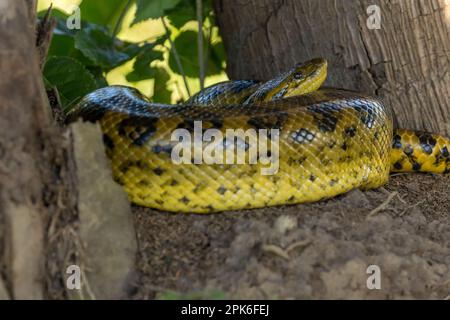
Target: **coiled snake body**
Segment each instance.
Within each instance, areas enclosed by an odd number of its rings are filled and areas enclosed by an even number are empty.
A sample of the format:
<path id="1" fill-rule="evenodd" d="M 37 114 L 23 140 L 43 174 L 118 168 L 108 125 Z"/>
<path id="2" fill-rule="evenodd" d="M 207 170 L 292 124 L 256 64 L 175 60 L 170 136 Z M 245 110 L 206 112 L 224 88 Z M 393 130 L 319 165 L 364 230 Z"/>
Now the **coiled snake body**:
<path id="1" fill-rule="evenodd" d="M 405 130 L 394 130 L 391 112 L 379 100 L 354 92 L 330 88 L 318 89 L 326 77 L 326 61 L 317 59 L 301 65 L 264 84 L 253 81 L 226 82 L 204 90 L 182 105 L 163 105 L 150 102 L 136 90 L 128 87 L 112 86 L 100 89 L 83 98 L 80 103 L 68 112 L 69 121 L 81 117 L 87 120 L 100 122 L 107 154 L 111 160 L 114 179 L 124 187 L 131 201 L 139 205 L 167 211 L 204 213 L 315 201 L 335 196 L 356 188 L 375 188 L 388 182 L 389 171 L 421 171 L 441 173 L 450 173 L 449 140 L 441 136 Z M 212 128 L 223 134 L 223 141 L 216 138 L 200 142 L 203 150 L 213 144 L 225 153 L 234 147 L 225 140 L 227 129 L 243 130 L 246 135 L 243 140 L 244 163 L 217 161 L 196 163 L 194 148 L 189 164 L 178 164 L 173 161 L 173 150 L 180 141 L 173 141 L 173 133 L 177 128 L 193 137 L 197 134 L 204 134 Z M 277 132 L 277 144 L 267 142 L 267 154 L 257 150 L 256 161 L 250 164 L 251 151 L 256 151 L 248 146 L 260 129 Z M 268 166 L 266 160 L 276 154 L 278 158 L 277 170 L 272 174 L 261 174 Z M 195 127 L 199 122 L 202 126 L 200 133 Z"/>

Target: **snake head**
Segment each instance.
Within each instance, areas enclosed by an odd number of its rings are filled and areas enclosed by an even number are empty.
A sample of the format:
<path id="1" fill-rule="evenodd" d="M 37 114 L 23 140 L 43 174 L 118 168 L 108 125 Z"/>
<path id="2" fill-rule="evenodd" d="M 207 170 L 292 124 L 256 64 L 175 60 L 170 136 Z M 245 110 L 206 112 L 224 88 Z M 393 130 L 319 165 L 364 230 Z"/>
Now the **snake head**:
<path id="1" fill-rule="evenodd" d="M 272 79 L 260 85 L 258 89 L 244 102 L 244 105 L 248 105 L 256 102 L 277 100 L 292 96 L 301 95 L 312 92 L 318 89 L 326 79 L 327 73 L 327 61 L 321 58 L 317 58 L 306 62 L 297 64 L 291 69 L 275 78 Z"/>
<path id="2" fill-rule="evenodd" d="M 317 90 L 322 85 L 326 78 L 327 74 L 327 61 L 322 58 L 317 58 L 306 62 L 297 64 L 295 67 L 288 72 L 289 76 L 286 80 L 287 86 L 286 92 L 285 92 L 283 97 L 289 97 L 309 93 Z"/>

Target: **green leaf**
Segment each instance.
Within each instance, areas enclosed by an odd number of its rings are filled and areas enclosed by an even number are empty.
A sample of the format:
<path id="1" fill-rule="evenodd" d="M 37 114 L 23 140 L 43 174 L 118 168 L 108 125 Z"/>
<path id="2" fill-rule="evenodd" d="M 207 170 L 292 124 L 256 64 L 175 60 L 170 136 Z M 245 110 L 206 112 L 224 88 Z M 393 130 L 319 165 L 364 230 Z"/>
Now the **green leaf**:
<path id="1" fill-rule="evenodd" d="M 95 27 L 97 28 L 85 28 L 78 32 L 75 37 L 75 47 L 83 53 L 94 65 L 102 67 L 105 70 L 109 70 L 131 59 L 130 56 L 117 50 L 114 43 L 114 39 L 101 28 Z"/>
<path id="2" fill-rule="evenodd" d="M 137 0 L 137 8 L 135 18 L 133 24 L 150 19 L 155 19 L 164 16 L 165 12 L 170 9 L 174 8 L 181 0 Z"/>
<path id="3" fill-rule="evenodd" d="M 156 71 L 154 83 L 154 91 L 153 98 L 152 98 L 154 102 L 163 103 L 171 103 L 171 98 L 172 92 L 167 88 L 167 84 L 170 79 L 170 75 L 166 72 L 166 70 L 162 68 L 157 68 Z"/>
<path id="4" fill-rule="evenodd" d="M 77 30 L 69 30 L 67 27 L 66 22 L 68 15 L 61 11 L 57 9 L 52 9 L 51 13 L 52 17 L 56 18 L 56 23 L 55 27 L 53 31 L 52 41 L 49 49 L 48 56 L 58 55 L 59 56 L 66 56 L 71 55 L 74 49 L 74 42 L 73 37 Z M 39 21 L 45 16 L 47 11 L 46 10 L 38 12 Z"/>
<path id="5" fill-rule="evenodd" d="M 66 13 L 56 8 L 52 8 L 51 15 L 52 16 L 57 18 L 66 19 L 69 15 Z M 40 19 L 46 16 L 47 10 L 42 10 L 37 13 L 37 17 Z"/>
<path id="6" fill-rule="evenodd" d="M 178 29 L 180 29 L 188 22 L 197 20 L 196 11 L 196 0 L 180 0 L 177 6 L 173 8 L 166 11 L 167 17 L 170 21 L 172 25 Z M 212 0 L 203 1 L 203 11 L 202 15 L 204 20 L 212 15 Z"/>
<path id="7" fill-rule="evenodd" d="M 95 79 L 97 88 L 100 88 L 108 86 L 108 84 L 103 71 L 100 67 L 91 67 L 87 68 L 94 78 Z"/>
<path id="8" fill-rule="evenodd" d="M 70 56 L 74 53 L 75 47 L 74 41 L 73 37 L 65 35 L 54 34 L 50 46 L 48 54 L 48 56 Z"/>
<path id="9" fill-rule="evenodd" d="M 46 62 L 43 73 L 47 87 L 56 87 L 59 93 L 64 108 L 75 102 L 90 92 L 94 91 L 97 87 L 96 81 L 92 75 L 81 63 L 74 59 L 69 57 L 50 57 Z"/>
<path id="10" fill-rule="evenodd" d="M 51 16 L 56 18 L 56 25 L 53 30 L 53 34 L 71 36 L 75 36 L 79 31 L 79 29 L 69 29 L 67 25 L 67 20 L 69 15 L 57 9 L 52 9 Z M 101 26 L 82 20 L 81 23 L 81 29 L 88 28 L 102 28 L 107 29 Z M 42 19 L 45 15 L 47 11 L 40 11 L 38 14 L 39 19 Z M 84 16 L 82 13 L 81 17 L 83 18 Z"/>
<path id="11" fill-rule="evenodd" d="M 181 2 L 175 7 L 167 11 L 167 17 L 173 26 L 179 29 L 184 26 L 187 22 L 191 21 L 196 20 L 196 13 L 195 0 L 181 0 Z"/>
<path id="12" fill-rule="evenodd" d="M 80 5 L 80 9 L 82 14 L 82 19 L 96 24 L 108 26 L 108 27 L 111 32 L 114 28 L 123 10 L 125 10 L 128 0 L 110 0 L 106 1 L 92 0 L 83 0 Z"/>
<path id="13" fill-rule="evenodd" d="M 174 44 L 178 53 L 186 76 L 196 78 L 199 74 L 198 54 L 197 39 L 197 31 L 186 31 L 179 34 L 177 38 L 174 40 Z M 222 67 L 214 60 L 210 56 L 207 60 L 208 65 L 207 66 L 206 75 L 212 75 L 220 73 L 222 71 Z M 175 59 L 174 52 L 171 50 L 169 57 L 169 65 L 172 70 L 177 73 L 181 74 Z M 219 51 L 216 53 L 218 58 L 221 56 Z M 204 41 L 206 44 L 206 39 Z M 219 49 L 218 47 L 214 49 Z"/>
<path id="14" fill-rule="evenodd" d="M 69 56 L 75 58 L 85 65 L 90 66 L 97 66 L 97 59 L 91 60 L 89 53 L 85 56 L 83 52 L 79 50 L 75 47 L 75 37 L 82 31 L 78 30 L 71 30 L 67 29 L 64 18 L 56 18 L 57 24 L 54 30 L 54 33 L 51 45 L 49 49 L 49 56 Z M 78 37 L 86 37 L 86 34 L 90 34 L 93 30 L 99 30 L 98 32 L 103 33 L 102 38 L 105 38 L 108 43 L 107 51 L 123 53 L 128 56 L 127 61 L 133 58 L 143 49 L 140 45 L 112 38 L 105 27 L 83 21 L 82 22 L 82 29 L 85 34 Z M 108 62 L 106 70 L 109 70 L 111 67 Z M 166 37 L 162 37 L 162 41 L 164 41 Z"/>
<path id="15" fill-rule="evenodd" d="M 133 66 L 133 71 L 129 73 L 126 77 L 127 81 L 134 82 L 154 78 L 156 73 L 156 69 L 150 66 L 151 63 L 156 60 L 163 60 L 163 56 L 162 52 L 154 50 L 156 44 L 154 43 L 144 45 L 142 49 L 137 56 Z"/>
<path id="16" fill-rule="evenodd" d="M 116 41 L 116 48 L 120 51 L 128 55 L 133 58 L 137 56 L 142 53 L 143 50 L 148 50 L 148 45 L 152 45 L 152 47 L 163 44 L 167 39 L 167 35 L 163 35 L 159 37 L 153 42 L 149 43 L 145 43 L 144 45 L 140 45 L 135 43 L 124 42 L 120 41 Z"/>
<path id="17" fill-rule="evenodd" d="M 219 72 L 225 70 L 226 53 L 222 41 L 220 41 L 213 44 L 210 49 L 210 55 L 209 59 L 211 64 L 212 62 Z"/>

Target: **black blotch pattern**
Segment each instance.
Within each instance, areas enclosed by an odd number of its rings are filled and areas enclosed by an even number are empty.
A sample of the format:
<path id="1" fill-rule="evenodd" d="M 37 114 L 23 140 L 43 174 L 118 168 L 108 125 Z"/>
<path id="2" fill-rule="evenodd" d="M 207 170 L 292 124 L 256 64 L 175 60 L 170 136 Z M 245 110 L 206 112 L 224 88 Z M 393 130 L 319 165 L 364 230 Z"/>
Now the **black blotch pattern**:
<path id="1" fill-rule="evenodd" d="M 127 172 L 132 164 L 131 161 L 126 161 L 122 163 L 121 164 L 119 167 L 119 171 L 123 172 L 123 173 Z"/>
<path id="2" fill-rule="evenodd" d="M 283 126 L 288 117 L 288 114 L 284 112 L 279 112 L 279 113 L 272 115 L 260 117 L 254 117 L 250 118 L 247 122 L 247 124 L 259 130 L 260 129 L 265 129 L 269 130 L 272 129 L 281 129 Z M 270 131 L 267 133 L 270 134 Z"/>
<path id="3" fill-rule="evenodd" d="M 185 120 L 179 124 L 178 123 L 177 129 L 185 129 L 191 132 L 193 132 L 194 128 L 194 120 L 187 120 L 187 119 Z"/>
<path id="4" fill-rule="evenodd" d="M 443 162 L 448 163 L 450 163 L 450 153 L 447 147 L 448 146 L 444 146 L 436 156 L 436 161 L 435 159 L 434 165 L 438 166 L 439 165 Z"/>
<path id="5" fill-rule="evenodd" d="M 114 181 L 116 181 L 119 185 L 124 186 L 125 184 L 125 182 L 122 177 L 114 177 Z"/>
<path id="6" fill-rule="evenodd" d="M 345 134 L 350 137 L 354 137 L 356 133 L 356 128 L 351 126 L 352 127 L 349 127 L 345 128 Z"/>
<path id="7" fill-rule="evenodd" d="M 221 119 L 213 119 L 208 121 L 212 124 L 212 128 L 219 129 L 221 129 L 223 126 L 223 120 Z"/>
<path id="8" fill-rule="evenodd" d="M 139 185 L 142 187 L 148 187 L 150 184 L 148 180 L 144 179 L 143 179 L 139 181 L 138 184 Z"/>
<path id="9" fill-rule="evenodd" d="M 314 182 L 316 180 L 316 176 L 312 174 L 311 174 L 309 178 L 310 181 Z"/>
<path id="10" fill-rule="evenodd" d="M 323 132 L 331 132 L 335 131 L 338 120 L 337 117 L 331 116 L 330 117 L 319 119 L 317 119 L 317 125 L 320 131 L 321 130 Z"/>
<path id="11" fill-rule="evenodd" d="M 204 121 L 205 125 L 202 125 L 202 134 L 204 134 L 206 130 L 210 128 L 221 129 L 223 126 L 223 119 L 218 118 L 214 118 L 206 121 L 207 120 Z M 190 120 L 185 120 L 179 124 L 178 123 L 177 129 L 185 129 L 192 133 L 194 130 L 194 120 L 188 119 Z M 208 123 L 212 125 L 208 126 L 205 124 Z"/>
<path id="12" fill-rule="evenodd" d="M 130 160 L 123 162 L 119 167 L 119 171 L 126 173 L 124 172 L 126 172 L 133 167 L 135 167 L 146 170 L 149 169 L 148 164 L 144 162 L 139 160 L 135 161 L 131 160 Z"/>
<path id="13" fill-rule="evenodd" d="M 394 163 L 394 168 L 397 170 L 401 170 L 403 167 L 402 163 L 399 161 L 398 161 Z"/>
<path id="14" fill-rule="evenodd" d="M 190 199 L 185 196 L 183 196 L 180 200 L 182 203 L 187 204 L 190 202 Z"/>
<path id="15" fill-rule="evenodd" d="M 362 101 L 356 100 L 351 103 L 351 105 L 358 113 L 360 117 L 360 119 L 365 126 L 370 129 L 374 126 L 377 115 L 372 106 Z"/>
<path id="16" fill-rule="evenodd" d="M 412 155 L 414 150 L 413 149 L 411 145 L 407 144 L 404 149 L 404 151 L 403 149 L 404 153 L 408 156 L 411 156 Z"/>
<path id="17" fill-rule="evenodd" d="M 402 148 L 401 137 L 400 135 L 396 134 L 395 134 L 393 138 L 393 143 L 392 147 L 395 149 L 400 149 Z"/>
<path id="18" fill-rule="evenodd" d="M 208 206 L 203 206 L 202 208 L 208 211 L 213 211 L 214 209 L 215 208 L 211 205 L 206 205 Z"/>
<path id="19" fill-rule="evenodd" d="M 163 174 L 165 170 L 164 170 L 159 167 L 156 168 L 152 171 L 157 175 L 159 176 Z"/>
<path id="20" fill-rule="evenodd" d="M 113 141 L 107 134 L 103 134 L 103 141 L 107 148 L 112 149 L 114 149 L 115 146 Z"/>
<path id="21" fill-rule="evenodd" d="M 444 146 L 441 150 L 441 152 L 440 152 L 442 156 L 448 160 L 450 160 L 450 153 L 447 147 L 448 146 Z"/>
<path id="22" fill-rule="evenodd" d="M 227 190 L 228 189 L 222 186 L 220 186 L 217 190 L 217 192 L 221 195 L 223 195 Z"/>
<path id="23" fill-rule="evenodd" d="M 163 153 L 167 153 L 167 154 L 171 155 L 173 147 L 172 145 L 156 145 L 152 147 L 152 151 L 157 154 Z"/>
<path id="24" fill-rule="evenodd" d="M 330 180 L 329 184 L 330 186 L 334 186 L 339 180 L 337 179 L 333 179 L 331 180 Z"/>
<path id="25" fill-rule="evenodd" d="M 413 163 L 412 167 L 414 171 L 419 171 L 421 168 L 421 164 L 417 162 Z"/>
<path id="26" fill-rule="evenodd" d="M 117 127 L 119 135 L 127 137 L 132 140 L 134 145 L 140 146 L 144 145 L 154 134 L 156 131 L 156 123 L 158 120 L 157 118 L 145 117 L 133 117 L 122 120 Z M 128 135 L 126 128 L 129 127 L 134 128 Z M 133 133 L 138 133 L 137 137 L 132 136 Z"/>
<path id="27" fill-rule="evenodd" d="M 133 143 L 138 146 L 142 146 L 153 136 L 154 132 L 152 129 L 147 129 L 142 133 L 135 139 L 134 139 Z"/>
<path id="28" fill-rule="evenodd" d="M 418 133 L 419 142 L 422 149 L 425 153 L 430 154 L 433 152 L 433 149 L 436 144 L 436 141 L 431 134 L 422 132 L 420 133 Z"/>
<path id="29" fill-rule="evenodd" d="M 309 111 L 311 111 L 316 122 L 317 127 L 323 132 L 331 132 L 335 131 L 338 120 L 338 107 L 332 104 L 326 104 L 318 106 L 316 105 L 307 107 Z"/>

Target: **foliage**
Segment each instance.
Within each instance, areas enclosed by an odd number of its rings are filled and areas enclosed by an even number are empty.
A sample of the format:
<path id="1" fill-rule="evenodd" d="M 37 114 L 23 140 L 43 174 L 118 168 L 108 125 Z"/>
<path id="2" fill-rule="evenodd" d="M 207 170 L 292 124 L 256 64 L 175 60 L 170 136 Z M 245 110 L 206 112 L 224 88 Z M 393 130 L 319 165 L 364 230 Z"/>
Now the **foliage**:
<path id="1" fill-rule="evenodd" d="M 71 102 L 77 99 L 79 95 L 84 95 L 94 90 L 100 86 L 95 80 L 92 74 L 78 61 L 70 57 L 52 57 L 47 60 L 44 71 L 45 76 L 44 79 L 46 84 L 56 85 L 59 91 L 62 104 L 67 106 Z"/>
<path id="2" fill-rule="evenodd" d="M 74 14 L 53 8 L 52 14 L 57 20 L 57 22 L 44 71 L 44 77 L 47 87 L 57 87 L 64 106 L 74 103 L 88 92 L 107 85 L 116 84 L 107 76 L 115 70 L 126 70 L 125 78 L 128 83 L 137 84 L 146 80 L 151 80 L 153 87 L 153 98 L 155 102 L 169 103 L 174 101 L 174 88 L 191 83 L 194 78 L 198 81 L 200 65 L 198 59 L 199 50 L 197 44 L 198 36 L 196 4 L 195 0 L 82 0 L 80 4 L 81 28 L 72 30 L 67 22 L 74 18 Z M 203 1 L 203 16 L 203 51 L 205 59 L 202 63 L 207 76 L 224 75 L 224 50 L 215 26 L 211 0 Z M 163 24 L 163 18 L 167 28 L 156 36 L 144 41 L 130 41 L 120 37 L 121 30 L 152 21 Z M 43 16 L 46 11 L 41 11 L 38 16 Z M 133 19 L 125 19 L 133 13 Z M 188 87 L 182 92 L 189 92 Z M 183 95 L 178 92 L 178 98 Z M 181 67 L 176 61 L 181 62 Z M 171 85 L 176 82 L 177 86 Z M 183 82 L 179 81 L 183 77 Z"/>

